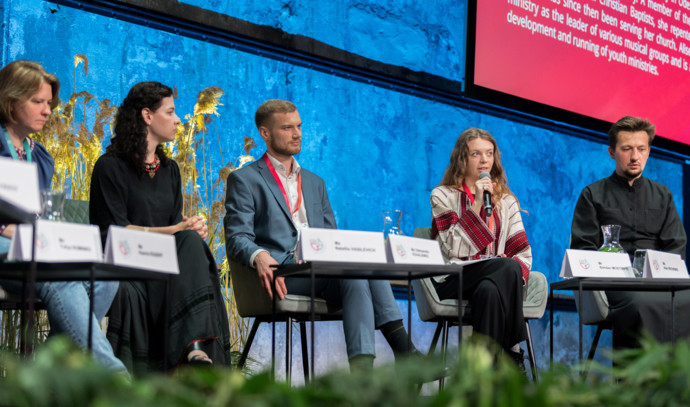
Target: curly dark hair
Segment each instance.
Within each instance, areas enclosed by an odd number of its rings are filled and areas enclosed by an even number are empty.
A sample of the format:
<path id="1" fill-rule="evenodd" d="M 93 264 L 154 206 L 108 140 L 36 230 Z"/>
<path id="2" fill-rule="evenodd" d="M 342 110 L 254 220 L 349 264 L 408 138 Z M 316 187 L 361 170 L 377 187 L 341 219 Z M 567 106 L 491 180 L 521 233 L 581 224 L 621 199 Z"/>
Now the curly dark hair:
<path id="1" fill-rule="evenodd" d="M 142 115 L 142 109 L 147 108 L 154 112 L 160 107 L 164 98 L 173 96 L 173 89 L 158 82 L 151 81 L 136 83 L 130 90 L 120 106 L 115 118 L 114 136 L 111 140 L 111 144 L 106 148 L 106 154 L 112 154 L 131 164 L 139 175 L 143 175 L 147 145 L 147 126 Z M 156 148 L 156 154 L 159 158 L 162 166 L 167 166 L 170 160 L 160 144 Z"/>

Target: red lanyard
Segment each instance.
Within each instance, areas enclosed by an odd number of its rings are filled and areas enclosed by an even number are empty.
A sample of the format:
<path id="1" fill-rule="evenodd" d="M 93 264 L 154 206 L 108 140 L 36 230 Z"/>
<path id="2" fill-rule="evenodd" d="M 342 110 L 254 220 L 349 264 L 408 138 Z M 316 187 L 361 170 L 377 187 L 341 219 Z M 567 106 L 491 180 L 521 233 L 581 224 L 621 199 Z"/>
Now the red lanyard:
<path id="1" fill-rule="evenodd" d="M 464 191 L 468 196 L 470 200 L 471 204 L 475 203 L 474 202 L 475 197 L 473 193 L 471 192 L 469 188 L 465 183 L 463 180 L 462 187 Z"/>
<path id="2" fill-rule="evenodd" d="M 293 210 L 290 209 L 290 203 L 287 194 L 279 177 L 274 167 L 267 154 L 265 153 L 263 157 L 267 165 L 279 187 L 282 193 L 287 205 L 289 211 L 292 216 L 298 211 L 301 206 L 302 200 L 302 191 L 301 172 L 298 172 L 298 201 L 295 209 Z"/>

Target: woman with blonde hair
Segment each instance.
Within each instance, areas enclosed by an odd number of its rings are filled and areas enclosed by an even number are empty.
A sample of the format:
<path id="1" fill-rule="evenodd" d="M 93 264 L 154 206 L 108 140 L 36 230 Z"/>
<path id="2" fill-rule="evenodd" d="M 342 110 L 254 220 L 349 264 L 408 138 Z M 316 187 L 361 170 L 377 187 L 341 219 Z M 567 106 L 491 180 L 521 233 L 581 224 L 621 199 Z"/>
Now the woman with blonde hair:
<path id="1" fill-rule="evenodd" d="M 495 139 L 485 130 L 469 127 L 459 136 L 450 156 L 450 161 L 440 185 L 433 190 L 431 195 L 432 219 L 432 234 L 441 246 L 444 259 L 449 263 L 470 260 L 489 259 L 484 261 L 467 265 L 462 271 L 463 297 L 472 301 L 473 331 L 490 337 L 521 365 L 522 353 L 518 345 L 527 338 L 522 308 L 523 288 L 527 281 L 531 264 L 531 250 L 523 225 L 518 201 L 507 186 L 507 179 L 500 161 L 500 153 Z M 457 275 L 433 279 L 440 299 L 457 298 L 458 290 Z M 484 193 L 490 194 L 492 210 L 488 214 L 483 201 Z"/>
<path id="2" fill-rule="evenodd" d="M 29 135 L 40 131 L 51 115 L 52 109 L 58 104 L 59 82 L 55 75 L 49 73 L 37 62 L 22 60 L 17 60 L 0 69 L 0 156 L 22 161 L 32 162 L 37 165 L 39 188 L 50 189 L 54 170 L 54 160 L 45 147 L 32 139 Z M 127 371 L 122 362 L 114 356 L 113 351 L 99 325 L 109 308 L 118 288 L 118 282 L 96 282 L 94 286 L 94 313 L 89 315 L 89 305 L 88 284 L 77 281 L 36 282 L 36 292 L 46 308 L 52 334 L 66 334 L 82 348 L 87 347 L 89 319 L 92 319 L 92 351 L 95 359 L 110 369 L 117 371 Z M 2 248 L 4 242 L 8 242 L 15 232 L 15 225 L 0 225 L 0 253 L 7 250 Z M 21 291 L 21 284 L 3 281 L 3 286 L 11 291 Z"/>

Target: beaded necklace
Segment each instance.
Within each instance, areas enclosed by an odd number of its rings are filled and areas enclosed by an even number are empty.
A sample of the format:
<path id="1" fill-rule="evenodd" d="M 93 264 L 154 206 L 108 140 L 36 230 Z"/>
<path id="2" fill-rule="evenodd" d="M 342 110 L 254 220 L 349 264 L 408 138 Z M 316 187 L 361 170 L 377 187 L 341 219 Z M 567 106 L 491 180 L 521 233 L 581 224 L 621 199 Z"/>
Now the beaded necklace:
<path id="1" fill-rule="evenodd" d="M 20 150 L 15 147 L 9 135 L 9 133 L 6 129 L 4 125 L 0 125 L 5 137 L 8 147 L 9 152 L 14 160 L 22 160 L 19 156 L 21 154 Z M 24 161 L 32 162 L 32 157 L 31 146 L 33 142 L 29 143 L 29 137 L 25 137 L 24 142 L 23 140 L 24 154 L 21 155 L 26 158 Z"/>
<path id="2" fill-rule="evenodd" d="M 156 158 L 152 163 L 144 163 L 144 168 L 145 170 L 148 174 L 150 178 L 153 178 L 155 175 L 160 166 L 160 159 L 157 155 Z"/>

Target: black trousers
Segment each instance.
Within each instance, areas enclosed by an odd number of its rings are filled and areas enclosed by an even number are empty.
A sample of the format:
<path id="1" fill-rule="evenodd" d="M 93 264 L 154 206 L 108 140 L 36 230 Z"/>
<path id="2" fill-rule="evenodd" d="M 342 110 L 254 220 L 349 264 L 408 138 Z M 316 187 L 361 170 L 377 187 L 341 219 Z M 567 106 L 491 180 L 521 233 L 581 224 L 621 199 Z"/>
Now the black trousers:
<path id="1" fill-rule="evenodd" d="M 463 299 L 471 300 L 472 326 L 474 331 L 489 337 L 508 350 L 516 344 L 526 340 L 527 336 L 522 306 L 523 296 L 523 282 L 521 269 L 518 262 L 509 258 L 496 258 L 483 262 L 471 264 L 465 267 L 462 272 L 463 284 Z M 451 275 L 444 282 L 435 284 L 439 299 L 450 299 L 458 297 L 458 275 Z"/>
<path id="2" fill-rule="evenodd" d="M 607 291 L 607 298 L 609 302 L 613 329 L 612 336 L 612 343 L 614 348 L 630 348 L 639 347 L 639 339 L 644 332 L 650 333 L 658 342 L 670 342 L 675 339 L 690 338 L 690 291 L 677 291 L 673 301 L 674 307 L 673 322 L 671 308 L 671 293 L 661 292 L 641 292 Z"/>

